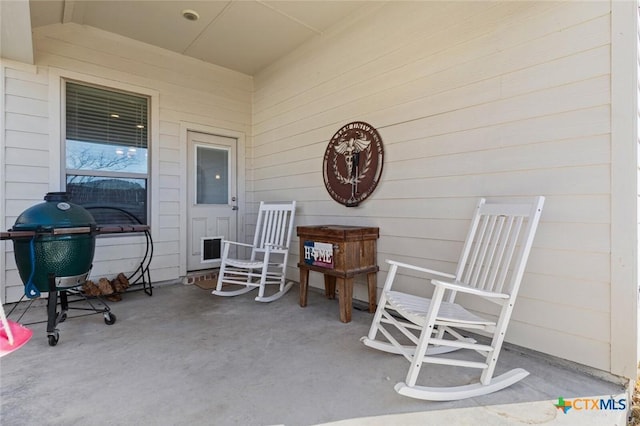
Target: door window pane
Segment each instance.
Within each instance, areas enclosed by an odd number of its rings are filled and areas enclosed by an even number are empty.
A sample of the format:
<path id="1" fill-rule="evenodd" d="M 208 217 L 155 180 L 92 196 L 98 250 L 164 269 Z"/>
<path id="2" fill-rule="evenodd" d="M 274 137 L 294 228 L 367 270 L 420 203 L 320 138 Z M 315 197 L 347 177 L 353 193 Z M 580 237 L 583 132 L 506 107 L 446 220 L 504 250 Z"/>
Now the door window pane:
<path id="1" fill-rule="evenodd" d="M 229 204 L 229 153 L 227 149 L 221 148 L 214 148 L 198 146 L 196 150 L 196 204 Z"/>

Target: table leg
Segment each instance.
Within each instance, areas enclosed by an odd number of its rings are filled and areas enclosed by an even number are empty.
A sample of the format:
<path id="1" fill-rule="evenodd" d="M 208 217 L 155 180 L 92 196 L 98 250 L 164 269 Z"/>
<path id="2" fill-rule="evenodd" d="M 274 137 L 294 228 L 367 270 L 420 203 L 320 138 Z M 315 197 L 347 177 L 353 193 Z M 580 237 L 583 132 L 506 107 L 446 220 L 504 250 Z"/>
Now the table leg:
<path id="1" fill-rule="evenodd" d="M 330 275 L 324 274 L 325 296 L 330 299 L 335 299 L 336 287 L 336 277 Z"/>
<path id="2" fill-rule="evenodd" d="M 352 302 L 354 278 L 337 278 L 338 296 L 339 301 L 340 319 L 343 323 L 347 323 L 351 321 Z"/>
<path id="3" fill-rule="evenodd" d="M 302 267 L 300 267 L 300 296 L 299 305 L 302 307 L 306 307 L 307 305 L 308 279 L 309 275 L 309 269 Z"/>
<path id="4" fill-rule="evenodd" d="M 377 298 L 377 272 L 367 273 L 368 290 L 369 300 L 369 312 L 373 314 L 376 310 Z"/>

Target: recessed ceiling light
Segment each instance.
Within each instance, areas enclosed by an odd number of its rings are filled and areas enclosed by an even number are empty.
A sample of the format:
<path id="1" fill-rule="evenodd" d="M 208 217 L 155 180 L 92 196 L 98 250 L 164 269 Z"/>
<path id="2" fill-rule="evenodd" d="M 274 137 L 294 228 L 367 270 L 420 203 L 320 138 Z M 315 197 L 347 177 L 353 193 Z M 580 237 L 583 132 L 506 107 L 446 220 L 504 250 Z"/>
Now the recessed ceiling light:
<path id="1" fill-rule="evenodd" d="M 182 16 L 186 19 L 192 21 L 197 21 L 199 18 L 199 14 L 195 11 L 191 9 L 186 9 L 182 11 Z"/>
<path id="2" fill-rule="evenodd" d="M 109 117 L 114 118 L 119 118 L 119 115 L 114 113 L 113 113 L 109 115 L 111 116 Z"/>

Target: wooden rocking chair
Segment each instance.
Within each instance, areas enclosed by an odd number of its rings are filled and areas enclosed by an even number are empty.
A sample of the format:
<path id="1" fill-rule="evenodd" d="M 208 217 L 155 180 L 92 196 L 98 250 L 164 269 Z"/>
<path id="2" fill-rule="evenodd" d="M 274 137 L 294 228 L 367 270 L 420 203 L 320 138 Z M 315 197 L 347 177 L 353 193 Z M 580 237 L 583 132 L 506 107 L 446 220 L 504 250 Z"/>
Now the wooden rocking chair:
<path id="1" fill-rule="evenodd" d="M 419 399 L 439 401 L 457 400 L 486 394 L 503 389 L 526 377 L 529 373 L 519 367 L 494 378 L 494 372 L 544 203 L 544 197 L 538 197 L 530 204 L 509 204 L 487 203 L 483 198 L 478 203 L 455 274 L 450 274 L 389 260 L 390 268 L 369 333 L 361 339 L 365 345 L 379 350 L 402 355 L 411 363 L 405 382 L 396 384 L 395 389 L 399 394 Z M 423 363 L 441 364 L 482 369 L 479 382 L 454 387 L 425 387 L 416 384 Z M 440 278 L 431 279 L 434 289 L 431 299 L 421 297 L 392 289 L 397 272 L 401 268 Z M 484 318 L 469 311 L 455 301 L 457 293 L 464 293 L 467 301 L 476 296 L 499 305 L 498 318 Z M 474 350 L 482 356 L 480 361 L 446 358 L 441 355 L 461 349 Z M 488 335 L 491 339 L 490 344 L 482 344 L 460 333 L 461 329 Z M 406 338 L 406 344 L 399 343 Z"/>
<path id="2" fill-rule="evenodd" d="M 261 201 L 259 210 L 253 244 L 246 244 L 222 239 L 222 256 L 216 289 L 211 293 L 220 296 L 237 296 L 258 288 L 259 292 L 255 300 L 262 302 L 269 302 L 279 299 L 292 287 L 293 282 L 286 282 L 286 271 L 288 255 L 293 228 L 296 201 L 288 203 L 268 204 Z M 251 249 L 251 253 L 248 259 L 229 258 L 230 245 L 244 246 Z M 278 285 L 279 289 L 276 293 L 265 297 L 265 289 L 267 285 Z M 223 290 L 225 284 L 243 285 L 241 289 L 234 290 Z"/>

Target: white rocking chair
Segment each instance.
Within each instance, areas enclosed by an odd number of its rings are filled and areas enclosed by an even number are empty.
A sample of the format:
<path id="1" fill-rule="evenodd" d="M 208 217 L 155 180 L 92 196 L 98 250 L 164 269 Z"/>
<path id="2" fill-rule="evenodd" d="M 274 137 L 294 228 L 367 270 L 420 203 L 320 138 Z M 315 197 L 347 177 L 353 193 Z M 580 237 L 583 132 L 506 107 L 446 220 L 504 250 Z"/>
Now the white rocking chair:
<path id="1" fill-rule="evenodd" d="M 296 201 L 288 203 L 268 204 L 261 201 L 259 210 L 253 244 L 246 244 L 222 239 L 222 256 L 216 289 L 211 293 L 220 296 L 237 296 L 258 288 L 259 292 L 255 300 L 262 302 L 269 302 L 279 299 L 292 287 L 293 282 L 287 282 L 285 277 L 288 255 L 293 228 Z M 240 259 L 228 258 L 231 244 L 251 248 L 250 259 Z M 266 285 L 279 285 L 279 291 L 269 296 L 265 296 L 265 289 Z M 244 287 L 236 290 L 223 290 L 224 284 L 241 285 Z"/>
<path id="2" fill-rule="evenodd" d="M 365 345 L 379 350 L 402 355 L 411 363 L 405 382 L 396 384 L 395 389 L 399 394 L 419 399 L 438 401 L 460 400 L 502 390 L 529 375 L 525 369 L 517 368 L 493 378 L 494 372 L 544 203 L 544 197 L 537 197 L 531 204 L 490 204 L 481 199 L 477 206 L 455 274 L 450 274 L 389 260 L 390 268 L 369 333 L 361 339 Z M 451 387 L 429 387 L 416 385 L 423 362 L 482 369 L 479 382 Z M 391 290 L 399 267 L 441 278 L 431 279 L 434 289 L 431 299 Z M 466 300 L 477 296 L 500 306 L 497 319 L 480 317 L 455 302 L 457 292 L 465 293 Z M 483 357 L 479 362 L 438 356 L 461 349 L 474 350 Z M 482 344 L 461 334 L 459 328 L 490 335 L 491 344 Z M 406 346 L 399 342 L 399 338 L 404 341 L 406 336 Z"/>

